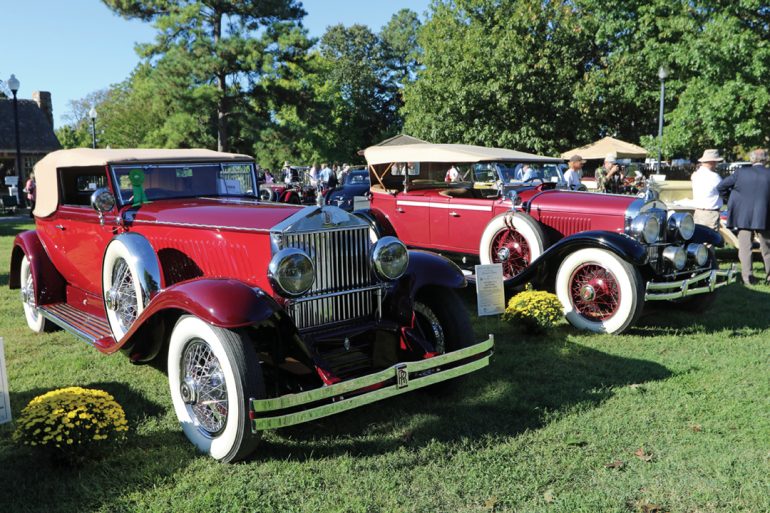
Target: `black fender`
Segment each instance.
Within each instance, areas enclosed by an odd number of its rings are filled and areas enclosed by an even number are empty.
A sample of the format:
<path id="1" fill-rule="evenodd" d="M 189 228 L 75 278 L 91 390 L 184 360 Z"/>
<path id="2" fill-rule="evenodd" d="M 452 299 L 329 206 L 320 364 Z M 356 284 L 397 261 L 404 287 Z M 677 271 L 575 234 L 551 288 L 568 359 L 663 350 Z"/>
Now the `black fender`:
<path id="1" fill-rule="evenodd" d="M 553 279 L 560 263 L 571 253 L 584 248 L 596 248 L 608 250 L 635 266 L 640 266 L 647 263 L 647 247 L 638 241 L 624 234 L 595 230 L 577 233 L 561 239 L 546 249 L 541 255 L 519 274 L 506 280 L 505 287 L 517 287 L 534 280 L 540 283 L 550 283 Z"/>
<path id="2" fill-rule="evenodd" d="M 9 274 L 9 289 L 20 289 L 20 268 L 21 260 L 26 254 L 30 261 L 30 268 L 36 285 L 35 290 L 35 300 L 37 305 L 42 305 L 65 301 L 65 281 L 52 262 L 45 250 L 36 230 L 29 230 L 18 234 L 15 238 L 11 258 Z"/>
<path id="3" fill-rule="evenodd" d="M 392 225 L 385 215 L 379 209 L 361 209 L 353 212 L 353 214 L 367 221 L 374 230 L 378 237 L 391 236 L 397 237 L 396 232 Z"/>
<path id="4" fill-rule="evenodd" d="M 722 248 L 724 245 L 724 238 L 719 232 L 705 226 L 696 224 L 693 236 L 687 243 L 696 243 L 709 244 L 715 247 Z"/>
<path id="5" fill-rule="evenodd" d="M 387 317 L 398 322 L 402 325 L 410 325 L 412 321 L 413 307 L 414 300 L 421 289 L 425 287 L 445 287 L 455 289 L 467 286 L 467 280 L 459 267 L 447 258 L 430 252 L 419 250 L 409 250 L 409 262 L 406 273 L 398 280 L 388 296 L 384 307 L 388 312 Z"/>

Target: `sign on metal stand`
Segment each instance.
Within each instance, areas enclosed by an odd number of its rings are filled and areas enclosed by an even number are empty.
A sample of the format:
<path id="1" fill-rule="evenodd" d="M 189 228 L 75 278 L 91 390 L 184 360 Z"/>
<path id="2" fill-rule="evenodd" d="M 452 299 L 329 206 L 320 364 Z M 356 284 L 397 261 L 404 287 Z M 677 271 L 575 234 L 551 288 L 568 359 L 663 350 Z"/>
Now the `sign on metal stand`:
<path id="1" fill-rule="evenodd" d="M 476 265 L 475 267 L 478 316 L 485 316 L 501 314 L 505 311 L 505 301 L 503 283 L 503 272 L 501 263 L 496 264 Z"/>
<path id="2" fill-rule="evenodd" d="M 0 337 L 0 424 L 12 421 L 10 402 L 7 376 L 5 362 L 4 345 L 4 341 L 2 337 Z"/>

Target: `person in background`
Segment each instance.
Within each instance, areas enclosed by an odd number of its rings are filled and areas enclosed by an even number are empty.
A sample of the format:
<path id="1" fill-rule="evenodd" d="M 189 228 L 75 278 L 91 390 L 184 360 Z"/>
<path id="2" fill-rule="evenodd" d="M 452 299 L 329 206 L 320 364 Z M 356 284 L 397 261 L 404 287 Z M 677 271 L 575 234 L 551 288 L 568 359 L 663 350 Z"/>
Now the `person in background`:
<path id="1" fill-rule="evenodd" d="M 289 184 L 293 181 L 293 171 L 288 161 L 285 161 L 281 172 L 282 172 L 283 179 L 284 183 Z"/>
<path id="2" fill-rule="evenodd" d="M 344 163 L 341 168 L 339 173 L 337 177 L 339 183 L 344 183 L 345 179 L 348 174 L 350 170 L 350 166 L 346 163 Z"/>
<path id="3" fill-rule="evenodd" d="M 308 172 L 308 176 L 309 180 L 311 186 L 316 187 L 318 184 L 320 173 L 318 165 L 316 162 L 313 162 Z"/>
<path id="4" fill-rule="evenodd" d="M 534 178 L 531 166 L 528 164 L 524 164 L 519 171 L 519 175 L 518 180 L 522 182 L 526 182 L 531 180 Z"/>
<path id="5" fill-rule="evenodd" d="M 327 188 L 332 175 L 334 174 L 331 168 L 329 168 L 327 163 L 321 163 L 321 169 L 318 174 L 318 179 L 323 188 Z"/>
<path id="6" fill-rule="evenodd" d="M 739 255 L 743 284 L 752 284 L 757 283 L 752 271 L 752 235 L 756 234 L 758 239 L 765 270 L 765 283 L 770 285 L 770 170 L 766 165 L 768 158 L 767 149 L 755 149 L 750 156 L 751 166 L 739 168 L 731 175 L 722 180 L 716 188 L 723 197 L 729 195 L 727 226 L 738 229 Z"/>
<path id="7" fill-rule="evenodd" d="M 595 171 L 595 175 L 597 190 L 610 193 L 618 193 L 623 183 L 624 177 L 623 171 L 617 163 L 617 159 L 615 153 L 610 153 L 606 155 L 603 165 Z"/>
<path id="8" fill-rule="evenodd" d="M 449 183 L 452 182 L 456 182 L 460 181 L 460 174 L 458 170 L 454 164 L 448 170 L 445 176 L 445 182 Z"/>
<path id="9" fill-rule="evenodd" d="M 565 173 L 564 176 L 567 188 L 571 190 L 578 190 L 581 185 L 580 176 L 583 165 L 585 162 L 580 155 L 572 155 L 569 160 L 569 167 Z"/>
<path id="10" fill-rule="evenodd" d="M 30 172 L 28 179 L 25 185 L 24 190 L 30 210 L 29 216 L 33 217 L 33 211 L 35 207 L 36 199 L 36 184 L 34 172 Z"/>
<path id="11" fill-rule="evenodd" d="M 269 169 L 264 169 L 265 184 L 266 183 L 274 183 L 274 177 L 270 171 Z"/>
<path id="12" fill-rule="evenodd" d="M 714 230 L 719 231 L 719 212 L 723 203 L 717 188 L 722 180 L 715 170 L 717 163 L 723 161 L 717 149 L 707 149 L 699 160 L 701 164 L 691 177 L 693 194 L 694 218 L 695 223 L 706 226 Z"/>

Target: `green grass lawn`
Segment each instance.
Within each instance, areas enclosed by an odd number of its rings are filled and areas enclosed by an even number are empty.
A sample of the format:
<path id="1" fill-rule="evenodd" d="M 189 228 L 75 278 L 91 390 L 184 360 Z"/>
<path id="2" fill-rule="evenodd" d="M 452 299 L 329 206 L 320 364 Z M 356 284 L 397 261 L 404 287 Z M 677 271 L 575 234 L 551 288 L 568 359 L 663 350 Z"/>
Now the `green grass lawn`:
<path id="1" fill-rule="evenodd" d="M 544 512 L 770 512 L 770 287 L 727 286 L 709 311 L 694 315 L 661 306 L 648 310 L 638 326 L 625 336 L 587 336 L 563 324 L 543 338 L 528 337 L 494 318 L 476 321 L 478 339 L 496 333 L 496 353 L 491 366 L 467 379 L 458 393 L 440 400 L 418 392 L 312 423 L 267 433 L 252 462 L 224 466 L 197 454 L 180 431 L 171 407 L 165 376 L 152 366 L 134 366 L 123 355 L 105 356 L 63 331 L 37 336 L 27 330 L 18 292 L 6 289 L 12 235 L 28 226 L 0 223 L 0 335 L 5 338 L 11 399 L 16 415 L 32 397 L 58 387 L 76 385 L 106 389 L 125 407 L 131 428 L 126 445 L 77 469 L 56 466 L 11 442 L 12 426 L 0 426 L 0 510 L 5 511 L 137 511 L 480 512 L 499 511 Z"/>

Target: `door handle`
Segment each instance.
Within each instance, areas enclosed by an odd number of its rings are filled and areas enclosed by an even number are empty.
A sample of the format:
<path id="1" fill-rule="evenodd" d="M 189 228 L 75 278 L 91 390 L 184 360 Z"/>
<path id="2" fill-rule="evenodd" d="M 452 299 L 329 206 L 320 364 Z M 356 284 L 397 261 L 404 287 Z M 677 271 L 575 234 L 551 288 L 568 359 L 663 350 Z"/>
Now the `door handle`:
<path id="1" fill-rule="evenodd" d="M 449 215 L 453 217 L 458 217 L 461 215 L 454 211 L 451 211 L 450 213 L 449 211 Z"/>
<path id="2" fill-rule="evenodd" d="M 54 226 L 56 227 L 54 228 L 56 228 L 63 231 L 64 229 L 65 231 L 65 229 L 64 225 L 58 224 Z"/>
<path id="3" fill-rule="evenodd" d="M 396 209 L 398 213 L 403 213 L 405 212 L 404 209 L 403 209 L 399 207 Z"/>

